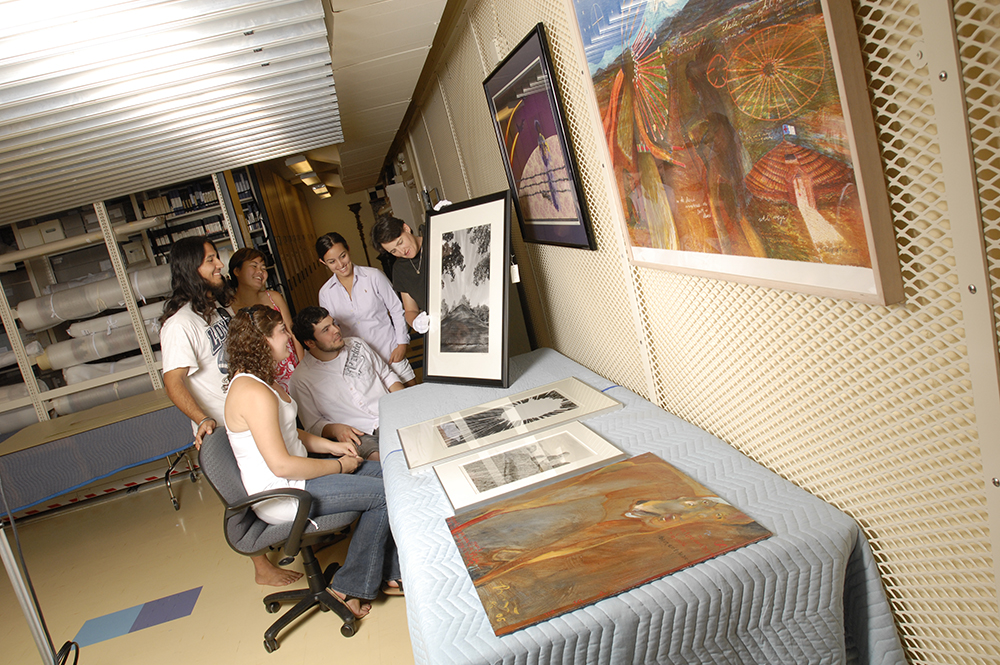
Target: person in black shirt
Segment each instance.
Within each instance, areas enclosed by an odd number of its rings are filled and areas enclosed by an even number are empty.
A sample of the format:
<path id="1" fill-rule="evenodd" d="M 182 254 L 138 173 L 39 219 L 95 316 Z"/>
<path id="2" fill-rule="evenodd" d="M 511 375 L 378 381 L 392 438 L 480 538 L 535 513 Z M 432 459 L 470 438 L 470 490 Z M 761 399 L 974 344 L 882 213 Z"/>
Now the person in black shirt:
<path id="1" fill-rule="evenodd" d="M 397 258 L 392 270 L 392 281 L 394 289 L 400 293 L 404 311 L 404 317 L 408 324 L 418 333 L 426 333 L 429 327 L 428 316 L 426 312 L 426 271 L 427 263 L 426 254 L 423 250 L 423 237 L 414 234 L 406 223 L 394 217 L 382 217 L 372 229 L 372 242 Z"/>

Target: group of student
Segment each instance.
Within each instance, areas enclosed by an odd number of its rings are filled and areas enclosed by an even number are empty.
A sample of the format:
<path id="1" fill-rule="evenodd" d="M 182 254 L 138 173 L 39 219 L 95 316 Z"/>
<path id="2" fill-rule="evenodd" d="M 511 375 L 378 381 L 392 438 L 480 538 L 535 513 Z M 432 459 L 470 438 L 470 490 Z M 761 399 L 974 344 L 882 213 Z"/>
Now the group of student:
<path id="1" fill-rule="evenodd" d="M 405 354 L 409 341 L 408 325 L 421 334 L 427 330 L 423 242 L 403 221 L 388 216 L 377 221 L 372 233 L 374 244 L 397 257 L 391 282 L 377 269 L 353 265 L 345 238 L 332 232 L 316 240 L 317 257 L 333 274 L 318 292 L 319 306 L 306 307 L 293 318 L 282 295 L 267 289 L 266 257 L 254 248 L 241 248 L 230 258 L 228 281 L 215 245 L 206 236 L 184 238 L 173 245 L 170 256 L 172 294 L 164 306 L 160 334 L 165 389 L 174 404 L 191 419 L 196 448 L 208 437 L 228 437 L 248 494 L 288 487 L 304 489 L 313 496 L 312 514 L 352 511 L 361 512 L 343 565 L 336 572 L 323 600 L 327 605 L 344 604 L 358 619 L 366 615 L 378 593 L 401 595 L 403 590 L 395 544 L 390 532 L 378 448 L 378 398 L 417 382 Z M 263 554 L 253 557 L 256 582 L 280 587 L 298 579 L 302 574 L 278 568 Z M 291 521 L 295 513 L 294 500 L 275 498 L 255 505 L 258 517 L 273 524 Z"/>

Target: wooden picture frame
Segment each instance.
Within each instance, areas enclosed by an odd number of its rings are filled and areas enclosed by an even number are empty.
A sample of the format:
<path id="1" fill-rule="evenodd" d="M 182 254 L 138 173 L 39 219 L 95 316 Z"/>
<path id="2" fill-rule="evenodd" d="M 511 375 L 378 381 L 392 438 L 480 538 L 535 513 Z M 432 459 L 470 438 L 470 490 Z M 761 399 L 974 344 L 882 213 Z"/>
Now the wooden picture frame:
<path id="1" fill-rule="evenodd" d="M 456 514 L 485 505 L 496 499 L 511 497 L 525 491 L 624 459 L 627 454 L 579 422 L 570 422 L 563 425 L 517 438 L 481 451 L 476 451 L 436 464 L 434 470 Z"/>
<path id="2" fill-rule="evenodd" d="M 573 38 L 590 71 L 592 115 L 610 177 L 609 196 L 616 198 L 631 263 L 636 265 L 875 304 L 892 304 L 904 298 L 891 214 L 851 0 L 807 0 L 789 5 L 762 0 L 745 1 L 695 0 L 677 5 L 574 0 L 578 26 Z"/>
<path id="3" fill-rule="evenodd" d="M 428 252 L 427 275 L 427 307 L 430 323 L 425 342 L 424 380 L 508 387 L 508 297 L 510 246 L 510 191 L 503 191 L 445 207 L 442 211 L 428 210 L 424 246 Z"/>
<path id="4" fill-rule="evenodd" d="M 415 470 L 440 461 L 499 443 L 521 435 L 537 432 L 578 419 L 595 416 L 622 408 L 621 403 L 573 376 L 515 394 L 399 429 L 397 433 L 408 467 Z"/>
<path id="5" fill-rule="evenodd" d="M 596 245 L 572 148 L 569 142 L 560 101 L 554 85 L 553 70 L 543 23 L 538 23 L 497 66 L 483 83 L 510 188 L 514 193 L 514 204 L 524 241 L 595 250 Z"/>

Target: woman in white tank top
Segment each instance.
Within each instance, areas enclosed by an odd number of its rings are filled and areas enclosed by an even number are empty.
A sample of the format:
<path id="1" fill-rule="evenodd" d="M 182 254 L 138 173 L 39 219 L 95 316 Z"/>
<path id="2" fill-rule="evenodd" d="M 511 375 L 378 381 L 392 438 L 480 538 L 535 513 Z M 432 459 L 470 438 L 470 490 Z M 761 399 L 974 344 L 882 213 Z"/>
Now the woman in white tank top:
<path id="1" fill-rule="evenodd" d="M 352 444 L 335 442 L 296 428 L 296 403 L 275 380 L 275 365 L 286 356 L 289 334 L 278 312 L 264 305 L 257 305 L 239 310 L 229 326 L 228 347 L 230 382 L 225 405 L 227 431 L 247 492 L 251 494 L 270 489 L 294 487 L 304 489 L 313 495 L 312 514 L 358 511 L 362 514 L 352 535 L 344 565 L 336 572 L 330 585 L 328 603 L 343 603 L 359 618 L 367 614 L 381 586 L 391 592 L 401 587 L 398 561 L 389 527 L 379 462 L 361 460 Z M 254 509 L 260 518 L 272 524 L 291 521 L 296 513 L 293 499 L 274 499 L 257 505 Z M 327 453 L 337 456 L 329 459 L 308 458 L 306 452 Z"/>

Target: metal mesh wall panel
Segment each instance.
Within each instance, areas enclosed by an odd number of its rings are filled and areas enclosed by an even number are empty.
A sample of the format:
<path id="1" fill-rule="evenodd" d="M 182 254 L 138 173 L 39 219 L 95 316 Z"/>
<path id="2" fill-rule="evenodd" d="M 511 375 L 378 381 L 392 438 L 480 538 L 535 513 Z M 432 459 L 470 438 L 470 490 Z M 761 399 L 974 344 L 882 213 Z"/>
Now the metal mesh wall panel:
<path id="1" fill-rule="evenodd" d="M 444 92 L 454 126 L 456 143 L 467 167 L 466 173 L 473 197 L 506 189 L 508 184 L 482 84 L 483 80 L 499 61 L 500 44 L 494 42 L 484 30 L 485 38 L 468 28 L 458 35 L 449 64 L 448 75 L 437 80 Z M 526 316 L 534 330 L 536 337 L 546 345 L 550 344 L 541 303 L 535 290 L 529 290 Z M 519 228 L 515 222 L 512 232 L 512 247 L 522 272 L 522 279 L 533 282 L 531 268 Z M 487 25 L 496 25 L 496 18 L 492 11 L 492 5 L 482 4 L 472 11 L 471 22 L 485 21 Z"/>
<path id="2" fill-rule="evenodd" d="M 539 21 L 545 22 L 572 145 L 575 149 L 599 247 L 593 252 L 530 244 L 518 247 L 530 257 L 535 295 L 553 347 L 731 443 L 746 454 L 857 518 L 871 541 L 908 655 L 912 663 L 1000 663 L 1000 630 L 982 464 L 970 372 L 953 237 L 938 140 L 941 125 L 963 120 L 936 117 L 927 65 L 923 62 L 920 0 L 861 0 L 854 3 L 889 193 L 906 295 L 903 305 L 880 307 L 630 266 L 625 259 L 624 242 L 605 180 L 600 134 L 591 115 L 585 70 L 574 45 L 575 19 L 564 0 L 482 0 L 472 6 L 448 63 L 447 95 L 454 104 L 485 105 L 479 80 L 460 81 L 457 71 L 477 72 L 471 62 L 459 67 L 454 58 L 480 60 L 488 70 Z M 1000 300 L 1000 116 L 997 86 L 1000 45 L 1000 0 L 954 0 L 995 304 Z M 490 125 L 456 122 L 457 138 L 434 133 L 434 143 L 456 140 L 469 155 L 465 165 L 472 183 L 493 182 L 496 165 L 482 163 L 476 149 L 487 138 L 464 135 L 481 131 L 493 140 Z"/>
<path id="3" fill-rule="evenodd" d="M 432 138 L 433 152 L 441 179 L 441 197 L 456 201 L 466 200 L 469 196 L 467 190 L 457 146 L 454 140 L 454 134 L 448 108 L 440 87 L 435 85 L 423 108 L 423 119 Z M 439 78 L 447 77 L 447 73 L 439 74 Z"/>
<path id="4" fill-rule="evenodd" d="M 454 56 L 450 61 L 447 77 L 440 79 L 450 108 L 460 152 L 466 165 L 470 188 L 474 196 L 507 189 L 507 180 L 481 82 L 495 64 L 483 60 L 475 33 L 469 30 L 460 34 L 454 49 Z"/>
<path id="5" fill-rule="evenodd" d="M 422 186 L 429 190 L 435 188 L 442 188 L 433 145 L 430 140 L 423 117 L 423 112 L 419 112 L 409 131 L 409 136 L 414 154 L 418 165 Z"/>

